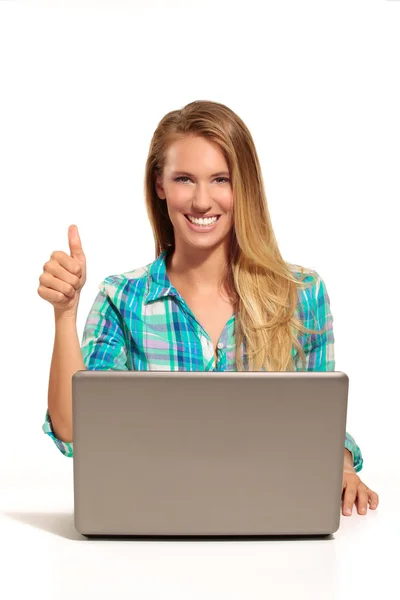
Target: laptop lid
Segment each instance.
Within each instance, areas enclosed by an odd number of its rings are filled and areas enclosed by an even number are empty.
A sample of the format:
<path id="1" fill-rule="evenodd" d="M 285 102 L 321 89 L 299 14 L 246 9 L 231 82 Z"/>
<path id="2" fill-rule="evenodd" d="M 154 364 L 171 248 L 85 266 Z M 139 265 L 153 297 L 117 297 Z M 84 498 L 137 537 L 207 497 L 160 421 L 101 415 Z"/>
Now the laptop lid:
<path id="1" fill-rule="evenodd" d="M 75 529 L 84 535 L 328 535 L 340 528 L 343 463 L 349 380 L 344 372 L 242 372 L 104 371 L 82 370 L 72 376 L 74 509 Z"/>

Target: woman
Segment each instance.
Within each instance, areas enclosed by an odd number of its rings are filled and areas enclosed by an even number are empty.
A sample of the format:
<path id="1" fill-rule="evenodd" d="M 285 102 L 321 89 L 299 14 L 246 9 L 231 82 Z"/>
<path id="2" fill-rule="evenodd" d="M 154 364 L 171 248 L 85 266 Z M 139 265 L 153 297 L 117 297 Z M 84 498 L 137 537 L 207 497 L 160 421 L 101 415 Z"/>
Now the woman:
<path id="1" fill-rule="evenodd" d="M 156 244 L 156 261 L 129 272 L 107 277 L 102 283 L 86 322 L 80 348 L 76 327 L 77 309 L 81 290 L 86 280 L 86 261 L 77 228 L 69 227 L 70 256 L 61 251 L 53 252 L 40 277 L 39 295 L 54 306 L 56 330 L 50 374 L 48 405 L 43 431 L 50 435 L 63 455 L 73 456 L 71 375 L 81 369 L 156 370 L 298 370 L 333 371 L 335 367 L 332 319 L 326 286 L 317 272 L 286 263 L 280 254 L 269 215 L 259 161 L 251 134 L 241 119 L 222 103 L 197 101 L 169 113 L 161 120 L 152 138 L 146 165 L 145 182 L 146 205 Z M 361 451 L 350 434 L 346 432 L 343 478 L 343 515 L 356 501 L 359 515 L 378 506 L 378 495 L 366 487 L 357 474 L 363 463 Z"/>

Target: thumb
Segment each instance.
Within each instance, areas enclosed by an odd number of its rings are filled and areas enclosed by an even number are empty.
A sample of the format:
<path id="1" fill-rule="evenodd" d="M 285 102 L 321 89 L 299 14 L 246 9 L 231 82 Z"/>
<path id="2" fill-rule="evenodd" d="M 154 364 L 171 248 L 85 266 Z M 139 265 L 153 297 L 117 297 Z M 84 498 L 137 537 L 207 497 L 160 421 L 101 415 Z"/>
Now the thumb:
<path id="1" fill-rule="evenodd" d="M 77 226 L 75 225 L 70 225 L 68 232 L 68 239 L 71 257 L 74 258 L 85 258 Z"/>

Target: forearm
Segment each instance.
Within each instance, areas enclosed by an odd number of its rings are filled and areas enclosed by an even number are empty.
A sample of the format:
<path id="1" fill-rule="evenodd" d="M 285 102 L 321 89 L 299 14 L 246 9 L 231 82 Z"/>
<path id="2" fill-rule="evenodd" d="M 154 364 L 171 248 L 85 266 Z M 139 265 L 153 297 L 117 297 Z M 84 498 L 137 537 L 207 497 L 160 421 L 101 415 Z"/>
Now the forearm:
<path id="1" fill-rule="evenodd" d="M 353 457 L 351 452 L 346 448 L 344 450 L 344 467 L 349 468 L 354 468 L 353 461 Z"/>
<path id="2" fill-rule="evenodd" d="M 73 438 L 72 423 L 72 375 L 77 371 L 86 369 L 84 364 L 77 332 L 76 321 L 76 316 L 55 314 L 55 337 L 50 372 L 48 394 L 48 408 L 55 436 L 62 441 L 71 442 Z"/>

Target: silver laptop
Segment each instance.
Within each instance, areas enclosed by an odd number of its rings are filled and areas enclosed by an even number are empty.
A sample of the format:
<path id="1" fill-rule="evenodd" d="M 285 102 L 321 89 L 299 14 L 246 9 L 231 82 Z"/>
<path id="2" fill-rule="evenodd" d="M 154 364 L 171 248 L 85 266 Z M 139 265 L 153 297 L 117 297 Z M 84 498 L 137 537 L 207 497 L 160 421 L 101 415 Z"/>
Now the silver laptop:
<path id="1" fill-rule="evenodd" d="M 341 516 L 342 483 L 349 380 L 344 372 L 224 372 L 104 371 L 80 370 L 72 375 L 73 430 L 74 524 L 77 531 L 86 536 L 280 536 L 329 535 L 338 530 Z"/>

